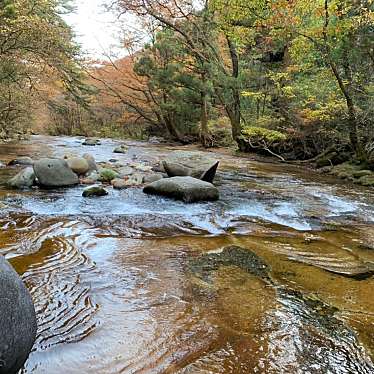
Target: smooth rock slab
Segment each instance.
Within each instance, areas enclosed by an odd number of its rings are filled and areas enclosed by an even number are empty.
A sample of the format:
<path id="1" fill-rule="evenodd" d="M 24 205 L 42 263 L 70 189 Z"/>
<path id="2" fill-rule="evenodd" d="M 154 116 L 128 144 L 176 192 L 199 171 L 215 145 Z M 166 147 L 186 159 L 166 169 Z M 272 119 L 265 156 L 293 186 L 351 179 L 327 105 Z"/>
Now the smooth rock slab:
<path id="1" fill-rule="evenodd" d="M 210 183 L 202 181 L 198 179 L 187 176 L 188 177 L 178 177 L 166 178 L 152 183 L 144 187 L 143 191 L 148 194 L 164 196 L 169 197 L 189 203 L 201 201 L 214 201 L 219 199 L 219 192 L 217 188 Z"/>
<path id="2" fill-rule="evenodd" d="M 0 374 L 15 374 L 22 368 L 30 353 L 36 338 L 37 326 L 35 311 L 30 294 L 19 276 L 5 259 L 0 254 L 0 329 L 1 333 L 0 344 Z"/>
<path id="3" fill-rule="evenodd" d="M 79 183 L 78 176 L 69 168 L 68 164 L 65 160 L 57 159 L 44 158 L 34 163 L 34 171 L 39 183 L 41 186 L 53 188 L 54 187 L 65 187 L 75 185 Z"/>

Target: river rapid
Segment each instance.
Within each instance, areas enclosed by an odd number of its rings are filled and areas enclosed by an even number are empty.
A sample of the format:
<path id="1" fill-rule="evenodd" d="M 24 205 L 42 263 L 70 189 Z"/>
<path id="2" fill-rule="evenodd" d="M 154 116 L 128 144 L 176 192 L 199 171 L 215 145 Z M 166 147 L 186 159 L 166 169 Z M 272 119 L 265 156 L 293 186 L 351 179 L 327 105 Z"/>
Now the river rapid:
<path id="1" fill-rule="evenodd" d="M 27 142 L 0 146 L 0 160 L 5 162 L 21 155 L 36 159 L 43 156 L 61 156 L 65 153 L 81 154 L 90 152 L 98 162 L 114 158 L 124 165 L 135 161 L 149 166 L 169 156 L 186 163 L 221 161 L 216 181 L 221 197 L 217 202 L 186 204 L 160 197 L 145 195 L 140 187 L 117 191 L 108 186 L 109 196 L 84 199 L 82 193 L 84 186 L 46 191 L 35 189 L 24 191 L 10 190 L 3 184 L 0 191 L 0 250 L 23 278 L 33 297 L 38 319 L 38 338 L 22 373 L 48 374 L 121 373 L 235 374 L 264 373 L 374 373 L 374 191 L 289 165 L 266 163 L 236 156 L 228 151 L 204 151 L 192 146 L 160 145 L 128 141 L 128 154 L 112 154 L 118 142 L 107 139 L 100 146 L 84 147 L 80 138 L 34 136 Z M 2 168 L 0 174 L 2 183 L 17 172 L 18 168 Z M 253 261 L 262 266 L 261 272 L 253 269 Z"/>

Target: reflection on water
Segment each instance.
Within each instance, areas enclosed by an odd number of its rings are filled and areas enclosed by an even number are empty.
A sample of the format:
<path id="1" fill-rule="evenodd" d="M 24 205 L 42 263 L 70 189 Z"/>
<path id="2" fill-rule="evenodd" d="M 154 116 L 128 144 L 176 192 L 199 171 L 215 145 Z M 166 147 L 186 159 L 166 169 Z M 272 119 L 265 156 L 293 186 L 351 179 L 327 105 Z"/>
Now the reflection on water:
<path id="1" fill-rule="evenodd" d="M 373 373 L 374 301 L 372 297 L 374 261 L 374 197 L 369 189 L 323 181 L 311 172 L 307 177 L 297 168 L 281 165 L 264 164 L 234 157 L 226 153 L 200 152 L 191 147 L 166 147 L 133 142 L 127 155 L 114 155 L 118 162 L 140 162 L 152 164 L 165 157 L 221 159 L 222 165 L 217 180 L 222 200 L 213 203 L 189 205 L 143 194 L 139 188 L 117 191 L 109 189 L 109 195 L 99 199 L 82 199 L 82 187 L 52 191 L 9 191 L 4 186 L 0 192 L 4 205 L 0 217 L 1 253 L 6 255 L 21 275 L 32 293 L 38 316 L 39 329 L 37 341 L 23 373 L 147 373 Z M 0 147 L 0 154 L 4 161 L 21 154 L 37 157 L 42 154 L 93 153 L 99 162 L 113 158 L 114 141 L 104 140 L 102 146 L 87 149 L 75 138 L 35 137 L 25 145 Z M 233 245 L 249 249 L 233 253 L 222 249 Z M 17 170 L 2 169 L 0 177 L 4 179 Z M 266 264 L 259 273 L 252 269 L 256 265 Z M 199 264 L 198 271 L 190 263 Z"/>

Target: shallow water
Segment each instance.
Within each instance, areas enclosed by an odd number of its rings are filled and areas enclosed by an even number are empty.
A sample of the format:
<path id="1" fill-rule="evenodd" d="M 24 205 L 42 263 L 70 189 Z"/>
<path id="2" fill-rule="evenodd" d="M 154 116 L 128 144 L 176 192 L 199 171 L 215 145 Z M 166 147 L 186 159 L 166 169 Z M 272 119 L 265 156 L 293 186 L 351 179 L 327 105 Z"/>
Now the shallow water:
<path id="1" fill-rule="evenodd" d="M 3 186 L 0 191 L 2 203 L 0 226 L 1 253 L 5 255 L 24 279 L 32 294 L 38 315 L 38 339 L 22 373 L 184 373 L 374 373 L 374 323 L 373 273 L 374 267 L 374 198 L 372 190 L 344 183 L 292 166 L 258 162 L 234 156 L 225 151 L 203 152 L 194 147 L 180 147 L 129 142 L 130 149 L 127 155 L 112 154 L 115 141 L 105 140 L 101 146 L 83 147 L 79 138 L 53 138 L 37 136 L 22 144 L 0 146 L 0 159 L 7 161 L 18 155 L 32 156 L 92 153 L 98 162 L 114 158 L 119 162 L 153 164 L 166 156 L 185 163 L 192 159 L 207 163 L 216 159 L 222 160 L 216 183 L 222 196 L 219 202 L 190 205 L 144 194 L 136 188 L 119 191 L 108 188 L 110 195 L 97 199 L 81 198 L 83 187 L 49 191 L 10 191 Z M 202 277 L 189 265 L 194 261 L 204 261 L 210 253 L 220 254 L 223 248 L 231 245 L 242 246 L 268 264 L 268 276 L 264 278 L 241 266 L 242 262 L 224 263 L 211 269 L 203 262 L 203 268 L 209 270 L 209 277 Z M 18 169 L 0 169 L 0 176 L 3 181 Z"/>

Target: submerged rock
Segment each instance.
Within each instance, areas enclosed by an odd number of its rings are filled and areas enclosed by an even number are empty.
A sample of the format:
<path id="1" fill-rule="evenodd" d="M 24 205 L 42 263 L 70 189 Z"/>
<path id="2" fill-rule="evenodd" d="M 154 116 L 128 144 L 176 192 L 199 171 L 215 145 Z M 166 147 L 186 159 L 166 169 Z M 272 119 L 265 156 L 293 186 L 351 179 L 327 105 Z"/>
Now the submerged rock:
<path id="1" fill-rule="evenodd" d="M 245 248 L 237 246 L 228 246 L 218 253 L 207 253 L 195 259 L 190 260 L 189 267 L 192 272 L 200 278 L 206 281 L 209 280 L 212 272 L 218 270 L 220 266 L 236 266 L 247 272 L 264 280 L 270 280 L 269 275 L 270 268 L 257 254 Z"/>
<path id="2" fill-rule="evenodd" d="M 65 160 L 46 158 L 40 160 L 35 162 L 33 167 L 36 176 L 40 185 L 46 187 L 63 187 L 75 185 L 79 183 L 78 176 L 69 168 L 68 164 Z"/>
<path id="3" fill-rule="evenodd" d="M 8 164 L 8 166 L 16 166 L 18 165 L 31 166 L 35 163 L 34 162 L 30 157 L 28 157 L 24 156 L 26 157 L 21 157 L 11 160 Z"/>
<path id="4" fill-rule="evenodd" d="M 24 284 L 19 276 L 5 259 L 0 254 L 0 329 L 1 333 L 0 348 L 0 373 L 15 374 L 22 368 L 30 353 L 36 338 L 37 325 L 35 312 L 31 296 Z"/>
<path id="5" fill-rule="evenodd" d="M 19 172 L 19 173 L 8 181 L 8 185 L 13 188 L 17 188 L 20 189 L 25 188 L 29 188 L 34 185 L 35 179 L 35 175 L 34 171 L 32 167 L 27 167 Z"/>
<path id="6" fill-rule="evenodd" d="M 99 186 L 93 186 L 84 190 L 82 194 L 83 197 L 99 197 L 108 195 L 108 193 L 103 187 Z"/>
<path id="7" fill-rule="evenodd" d="M 219 199 L 219 192 L 216 187 L 209 183 L 188 176 L 186 177 L 178 177 L 166 178 L 152 183 L 146 186 L 143 190 L 146 194 L 159 195 L 169 197 L 189 203 L 201 201 L 214 201 Z"/>

